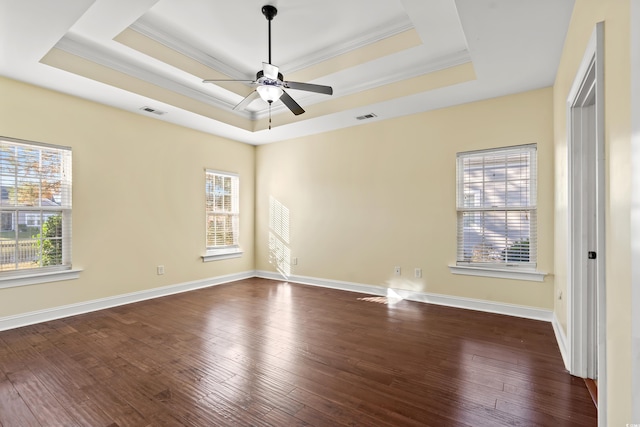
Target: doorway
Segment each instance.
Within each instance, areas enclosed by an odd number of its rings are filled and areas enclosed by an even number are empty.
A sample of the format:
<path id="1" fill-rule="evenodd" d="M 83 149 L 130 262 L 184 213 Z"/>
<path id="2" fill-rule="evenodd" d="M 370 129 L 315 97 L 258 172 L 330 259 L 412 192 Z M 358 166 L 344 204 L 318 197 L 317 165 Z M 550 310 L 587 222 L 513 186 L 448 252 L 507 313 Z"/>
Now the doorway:
<path id="1" fill-rule="evenodd" d="M 606 409 L 605 268 L 605 221 L 604 105 L 603 76 L 604 67 L 603 48 L 603 23 L 598 23 L 595 29 L 567 100 L 569 171 L 569 264 L 568 312 L 569 357 L 570 373 L 577 376 L 598 381 L 598 403 L 600 420 L 606 419 Z"/>

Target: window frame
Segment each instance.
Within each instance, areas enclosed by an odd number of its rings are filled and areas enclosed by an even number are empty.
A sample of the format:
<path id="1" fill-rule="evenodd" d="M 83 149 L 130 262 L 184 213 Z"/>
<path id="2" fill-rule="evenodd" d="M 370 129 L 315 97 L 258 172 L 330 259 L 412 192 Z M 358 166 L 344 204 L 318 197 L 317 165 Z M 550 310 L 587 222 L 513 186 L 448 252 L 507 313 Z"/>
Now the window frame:
<path id="1" fill-rule="evenodd" d="M 540 281 L 544 280 L 545 273 L 537 271 L 537 183 L 538 179 L 537 158 L 537 143 L 514 146 L 502 147 L 456 153 L 456 265 L 449 265 L 450 271 L 454 274 L 459 274 L 527 280 Z M 527 205 L 512 205 L 506 197 L 504 203 L 492 206 L 465 206 L 465 172 L 463 166 L 465 160 L 474 159 L 484 162 L 485 157 L 514 153 L 528 154 L 529 175 L 528 180 L 529 185 L 526 191 Z M 480 213 L 479 217 L 483 220 L 497 213 L 504 213 L 505 217 L 522 212 L 528 212 L 529 229 L 528 238 L 528 260 L 524 262 L 506 260 L 498 262 L 482 261 L 474 261 L 462 258 L 461 253 L 465 250 L 464 243 L 465 223 L 469 221 L 469 217 L 464 213 Z M 499 180 L 486 180 L 484 174 L 482 180 L 483 189 L 487 183 L 505 183 L 505 196 L 509 178 L 506 173 L 504 177 Z M 482 237 L 486 234 L 486 227 L 480 223 Z M 474 194 L 475 198 L 483 196 L 480 194 Z M 507 247 L 501 249 L 501 254 Z"/>
<path id="2" fill-rule="evenodd" d="M 204 262 L 241 257 L 243 253 L 240 247 L 240 179 L 239 174 L 235 173 L 211 169 L 205 169 L 205 254 L 201 257 Z M 215 211 L 215 200 L 214 203 L 214 210 L 209 210 L 207 201 L 208 197 L 216 197 L 213 193 L 209 194 L 208 184 L 209 176 L 218 176 L 224 178 L 230 178 L 232 191 L 231 195 L 231 212 Z M 208 244 L 209 240 L 209 225 L 208 227 L 209 216 L 214 214 L 226 216 L 231 218 L 233 238 L 234 243 L 230 245 L 217 245 L 211 246 Z"/>
<path id="3" fill-rule="evenodd" d="M 39 151 L 40 158 L 43 150 L 55 150 L 62 154 L 60 177 L 61 184 L 60 206 L 50 206 L 42 204 L 43 191 L 41 185 L 43 176 L 39 171 L 32 179 L 38 179 L 38 197 L 40 201 L 39 206 L 31 206 L 15 203 L 0 204 L 0 215 L 11 215 L 12 228 L 16 229 L 16 244 L 20 241 L 18 234 L 20 217 L 39 217 L 39 223 L 36 227 L 42 227 L 44 217 L 52 213 L 60 213 L 62 226 L 61 237 L 57 239 L 61 241 L 60 265 L 47 266 L 42 264 L 42 254 L 39 254 L 39 265 L 32 268 L 18 268 L 11 270 L 0 271 L 0 289 L 6 288 L 73 279 L 77 279 L 81 270 L 72 268 L 72 149 L 69 147 L 0 136 L 0 142 L 12 146 L 22 146 Z M 15 172 L 16 186 L 18 178 L 17 172 Z M 11 175 L 2 174 L 7 178 Z"/>

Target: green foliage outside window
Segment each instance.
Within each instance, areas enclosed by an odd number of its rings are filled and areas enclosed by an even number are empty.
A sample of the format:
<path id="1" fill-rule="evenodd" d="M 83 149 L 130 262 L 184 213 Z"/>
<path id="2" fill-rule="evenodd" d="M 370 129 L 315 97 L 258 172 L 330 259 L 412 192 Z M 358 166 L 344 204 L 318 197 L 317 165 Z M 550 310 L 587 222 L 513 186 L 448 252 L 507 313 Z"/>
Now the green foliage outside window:
<path id="1" fill-rule="evenodd" d="M 528 238 L 521 240 L 515 242 L 502 251 L 502 258 L 507 262 L 529 262 L 530 258 L 530 243 Z"/>
<path id="2" fill-rule="evenodd" d="M 54 266 L 62 264 L 62 215 L 55 215 L 49 217 L 44 223 L 42 227 L 42 234 L 37 236 L 39 249 L 41 250 L 41 258 L 42 266 Z"/>

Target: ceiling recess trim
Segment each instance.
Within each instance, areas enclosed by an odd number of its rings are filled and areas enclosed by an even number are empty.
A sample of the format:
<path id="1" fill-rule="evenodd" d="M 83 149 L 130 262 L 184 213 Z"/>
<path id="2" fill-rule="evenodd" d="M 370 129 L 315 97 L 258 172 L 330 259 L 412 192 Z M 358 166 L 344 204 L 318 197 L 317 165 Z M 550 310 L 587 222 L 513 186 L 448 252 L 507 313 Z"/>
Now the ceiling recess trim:
<path id="1" fill-rule="evenodd" d="M 344 96 L 385 85 L 431 73 L 471 62 L 469 52 L 465 50 L 440 57 L 432 61 L 426 61 L 418 64 L 414 67 L 409 67 L 392 74 L 388 74 L 383 77 L 375 79 L 361 81 L 360 84 L 351 85 L 346 89 L 340 91 L 340 95 Z"/>
<path id="2" fill-rule="evenodd" d="M 232 110 L 235 104 L 223 100 L 183 84 L 171 78 L 161 75 L 141 66 L 139 66 L 129 59 L 120 58 L 115 54 L 103 48 L 102 46 L 94 45 L 87 41 L 70 37 L 67 35 L 60 40 L 54 47 L 73 55 L 80 57 L 111 69 L 150 83 L 171 91 L 188 97 L 208 105 L 218 108 L 233 111 L 235 114 L 251 120 L 251 116 L 248 112 Z"/>
<path id="3" fill-rule="evenodd" d="M 328 48 L 317 51 L 285 64 L 279 64 L 280 69 L 284 69 L 288 73 L 293 73 L 297 71 L 360 48 L 414 28 L 410 18 L 406 15 L 390 21 L 386 24 L 374 30 L 352 38 Z M 214 57 L 177 38 L 150 22 L 141 19 L 132 24 L 129 28 L 173 50 L 191 58 L 234 79 L 250 79 L 255 76 L 250 73 L 244 73 L 226 64 Z"/>
<path id="4" fill-rule="evenodd" d="M 465 50 L 441 57 L 431 61 L 420 63 L 413 67 L 409 67 L 392 74 L 388 74 L 380 78 L 368 80 L 362 80 L 358 83 L 339 87 L 334 86 L 334 99 L 354 94 L 386 85 L 402 81 L 461 65 L 471 62 L 469 51 Z M 326 101 L 326 97 L 320 94 L 312 94 L 310 93 L 305 96 L 295 98 L 307 105 L 312 105 L 321 102 Z M 254 120 L 258 120 L 266 118 L 269 113 L 267 108 L 254 112 L 252 118 Z M 288 110 L 285 106 L 280 103 L 276 105 L 274 102 L 271 114 L 275 115 Z"/>
<path id="5" fill-rule="evenodd" d="M 244 73 L 228 65 L 199 49 L 198 49 L 183 41 L 174 37 L 151 23 L 140 19 L 131 25 L 129 29 L 137 32 L 157 42 L 206 66 L 214 69 L 234 79 L 254 79 L 255 73 L 251 74 Z"/>
<path id="6" fill-rule="evenodd" d="M 414 28 L 414 25 L 407 15 L 403 15 L 372 31 L 367 32 L 358 36 L 350 38 L 341 43 L 332 46 L 328 48 L 319 50 L 296 60 L 282 65 L 280 68 L 286 69 L 287 73 L 292 73 L 341 55 L 361 48 L 401 33 Z"/>

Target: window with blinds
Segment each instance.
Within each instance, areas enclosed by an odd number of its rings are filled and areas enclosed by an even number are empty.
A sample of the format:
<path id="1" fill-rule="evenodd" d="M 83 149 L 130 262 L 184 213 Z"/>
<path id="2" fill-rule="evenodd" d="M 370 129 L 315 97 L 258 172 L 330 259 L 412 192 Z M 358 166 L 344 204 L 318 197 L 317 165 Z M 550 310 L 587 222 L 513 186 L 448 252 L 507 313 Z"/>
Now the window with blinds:
<path id="1" fill-rule="evenodd" d="M 67 148 L 5 138 L 0 138 L 0 274 L 8 274 L 36 269 L 69 269 L 71 265 L 71 197 L 72 191 L 71 150 Z"/>
<path id="2" fill-rule="evenodd" d="M 205 190 L 206 196 L 206 242 L 207 250 L 228 249 L 233 249 L 238 247 L 239 237 L 239 177 L 233 174 L 207 170 Z"/>
<path id="3" fill-rule="evenodd" d="M 509 266 L 536 267 L 536 183 L 537 179 L 536 144 L 471 152 L 457 153 L 457 265 L 468 265 L 505 267 Z"/>

